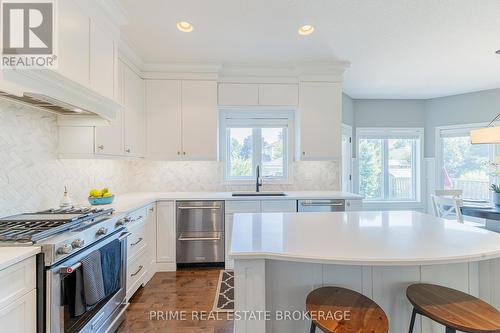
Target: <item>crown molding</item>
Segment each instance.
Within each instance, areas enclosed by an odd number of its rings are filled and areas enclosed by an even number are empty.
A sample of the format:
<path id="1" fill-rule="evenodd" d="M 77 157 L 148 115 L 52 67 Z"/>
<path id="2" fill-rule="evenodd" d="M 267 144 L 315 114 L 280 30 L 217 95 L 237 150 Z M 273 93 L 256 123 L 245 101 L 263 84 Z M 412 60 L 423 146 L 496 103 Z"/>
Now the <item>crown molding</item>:
<path id="1" fill-rule="evenodd" d="M 118 26 L 122 26 L 128 24 L 128 14 L 124 8 L 118 0 L 94 0 L 96 4 L 100 6 L 104 11 L 108 17 L 112 20 L 112 22 Z"/>

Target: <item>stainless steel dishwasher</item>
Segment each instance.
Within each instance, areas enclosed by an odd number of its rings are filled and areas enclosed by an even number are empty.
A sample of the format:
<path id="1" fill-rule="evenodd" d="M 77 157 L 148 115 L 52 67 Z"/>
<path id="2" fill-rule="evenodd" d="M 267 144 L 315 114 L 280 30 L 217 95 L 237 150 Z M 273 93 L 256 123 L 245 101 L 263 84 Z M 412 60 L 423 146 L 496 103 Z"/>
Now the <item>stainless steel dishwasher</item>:
<path id="1" fill-rule="evenodd" d="M 345 211 L 345 199 L 329 199 L 321 200 L 298 200 L 298 207 L 297 211 L 300 212 L 341 212 Z"/>
<path id="2" fill-rule="evenodd" d="M 178 264 L 191 264 L 196 263 L 201 264 L 216 263 L 220 263 L 224 262 L 225 254 L 224 243 L 224 201 L 179 201 L 176 206 L 177 232 L 176 257 Z"/>

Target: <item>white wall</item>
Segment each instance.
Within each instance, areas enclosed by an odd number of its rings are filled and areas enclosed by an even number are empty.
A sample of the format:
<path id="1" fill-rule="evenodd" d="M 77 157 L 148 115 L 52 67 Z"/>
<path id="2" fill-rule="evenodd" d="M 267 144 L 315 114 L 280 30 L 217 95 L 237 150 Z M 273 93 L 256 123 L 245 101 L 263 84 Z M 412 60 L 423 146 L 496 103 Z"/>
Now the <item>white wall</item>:
<path id="1" fill-rule="evenodd" d="M 143 191 L 204 191 L 251 190 L 253 186 L 226 186 L 223 181 L 223 167 L 221 162 L 169 162 L 102 160 L 58 160 L 57 155 L 57 137 L 56 116 L 39 110 L 0 100 L 0 216 L 49 208 L 58 205 L 65 186 L 69 189 L 75 202 L 86 203 L 88 190 L 95 187 L 99 188 L 108 187 L 115 193 Z M 264 183 L 264 190 L 339 190 L 338 162 L 293 162 L 291 168 L 291 180 L 289 184 L 271 186 Z"/>
<path id="2" fill-rule="evenodd" d="M 354 126 L 354 103 L 353 99 L 349 96 L 343 92 L 342 97 L 342 122 L 350 126 Z"/>

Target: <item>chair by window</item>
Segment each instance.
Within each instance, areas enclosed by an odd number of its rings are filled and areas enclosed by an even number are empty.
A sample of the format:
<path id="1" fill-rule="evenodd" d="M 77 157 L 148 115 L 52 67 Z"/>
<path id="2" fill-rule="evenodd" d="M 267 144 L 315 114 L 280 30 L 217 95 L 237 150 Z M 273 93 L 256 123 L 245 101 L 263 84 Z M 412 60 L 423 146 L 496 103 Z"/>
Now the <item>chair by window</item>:
<path id="1" fill-rule="evenodd" d="M 460 208 L 463 206 L 463 201 L 461 198 L 462 194 L 462 190 L 436 190 L 435 194 L 431 195 L 433 205 L 434 215 L 439 218 L 442 218 L 450 220 L 455 220 L 460 223 L 464 223 L 464 219 Z"/>

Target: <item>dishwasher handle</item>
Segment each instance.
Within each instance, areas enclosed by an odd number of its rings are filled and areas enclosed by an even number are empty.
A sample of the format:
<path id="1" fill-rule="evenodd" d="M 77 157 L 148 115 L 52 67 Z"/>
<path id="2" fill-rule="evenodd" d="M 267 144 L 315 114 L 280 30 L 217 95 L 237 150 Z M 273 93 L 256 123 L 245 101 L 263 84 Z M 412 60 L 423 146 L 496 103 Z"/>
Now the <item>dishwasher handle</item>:
<path id="1" fill-rule="evenodd" d="M 218 210 L 222 208 L 221 206 L 178 206 L 177 208 L 181 210 L 196 209 L 214 210 Z"/>
<path id="2" fill-rule="evenodd" d="M 332 206 L 337 207 L 344 206 L 344 203 L 342 202 L 322 202 L 324 203 L 318 202 L 310 202 L 304 201 L 306 202 L 301 202 L 301 205 L 305 207 L 320 206 Z"/>

